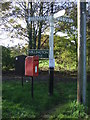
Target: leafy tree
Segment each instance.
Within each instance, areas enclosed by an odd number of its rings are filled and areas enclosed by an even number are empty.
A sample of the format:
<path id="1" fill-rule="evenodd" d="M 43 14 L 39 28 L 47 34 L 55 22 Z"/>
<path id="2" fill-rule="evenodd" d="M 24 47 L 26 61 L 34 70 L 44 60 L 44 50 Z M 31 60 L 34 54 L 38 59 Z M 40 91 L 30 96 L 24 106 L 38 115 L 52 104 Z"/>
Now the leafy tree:
<path id="1" fill-rule="evenodd" d="M 75 48 L 75 44 L 73 43 L 71 43 L 70 37 L 69 39 L 64 37 L 54 36 L 54 42 L 55 40 L 54 47 L 54 52 L 56 61 L 58 65 L 59 71 L 60 69 L 71 70 L 69 71 L 74 70 L 75 70 L 76 62 L 75 58 L 76 60 Z"/>
<path id="2" fill-rule="evenodd" d="M 2 49 L 2 68 L 6 70 L 8 70 L 14 67 L 14 57 L 11 57 L 11 50 L 10 49 L 3 46 Z"/>
<path id="3" fill-rule="evenodd" d="M 11 38 L 19 38 L 23 40 L 24 38 L 28 43 L 28 49 L 32 49 L 49 48 L 49 42 L 48 44 L 49 38 L 49 36 L 47 35 L 42 34 L 49 26 L 49 22 L 47 21 L 37 22 L 28 22 L 28 17 L 31 16 L 49 16 L 50 14 L 51 9 L 50 7 L 51 3 L 43 3 L 41 2 L 29 3 L 17 1 L 14 7 L 12 2 L 6 2 L 2 3 L 1 12 L 1 17 L 2 17 L 1 21 L 1 25 L 4 25 L 3 29 L 7 32 L 7 31 L 9 32 L 9 36 L 11 36 Z M 69 52 L 69 55 L 73 56 L 72 59 L 73 57 L 72 61 L 74 60 L 76 61 L 75 63 L 77 64 L 77 6 L 76 2 L 69 2 L 69 0 L 68 1 L 64 1 L 57 4 L 57 2 L 54 2 L 53 5 L 53 13 L 55 13 L 62 9 L 64 9 L 66 10 L 66 14 L 64 14 L 74 20 L 72 24 L 63 22 L 59 22 L 55 23 L 55 33 L 54 35 L 59 31 L 67 33 L 68 39 L 55 37 L 55 41 L 58 41 L 59 45 L 55 43 L 55 57 L 57 54 L 57 58 L 59 59 L 61 54 L 60 51 L 61 49 L 62 53 L 62 56 L 64 56 L 66 52 L 66 56 Z M 87 48 L 88 48 L 87 52 L 88 64 L 89 62 L 89 41 L 89 30 L 90 28 L 88 27 L 87 27 L 87 32 L 88 30 L 87 37 L 88 39 L 87 44 Z M 25 28 L 19 23 L 17 23 L 17 18 L 18 20 L 22 19 L 24 21 L 27 26 L 27 28 Z M 68 53 L 64 50 L 68 50 Z M 89 22 L 88 21 L 88 25 L 89 26 Z M 60 39 L 61 41 L 58 40 Z M 20 44 L 18 47 L 19 48 Z M 62 60 L 64 61 L 63 58 Z M 61 43 L 61 47 L 60 45 Z"/>
<path id="4" fill-rule="evenodd" d="M 0 6 L 0 13 L 1 17 L 0 24 L 1 27 L 0 28 L 2 32 L 2 34 L 4 30 L 7 34 L 7 38 L 11 38 L 10 39 L 12 42 L 14 38 L 18 38 L 18 39 L 22 40 L 26 39 L 27 41 L 27 32 L 25 27 L 22 26 L 24 25 L 20 22 L 23 21 L 24 24 L 25 22 L 24 13 L 25 12 L 21 11 L 20 7 L 15 5 L 15 4 L 12 3 L 14 2 L 4 2 L 0 3 L 1 8 Z"/>

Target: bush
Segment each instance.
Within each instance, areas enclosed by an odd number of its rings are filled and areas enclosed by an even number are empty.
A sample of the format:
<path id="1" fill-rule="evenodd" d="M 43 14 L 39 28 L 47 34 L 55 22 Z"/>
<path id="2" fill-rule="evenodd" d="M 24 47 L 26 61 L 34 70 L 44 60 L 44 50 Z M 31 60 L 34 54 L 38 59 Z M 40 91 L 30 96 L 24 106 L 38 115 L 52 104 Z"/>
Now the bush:
<path id="1" fill-rule="evenodd" d="M 56 119 L 57 120 L 69 118 L 67 119 L 74 119 L 72 118 L 79 119 L 88 118 L 88 116 L 85 111 L 86 110 L 85 106 L 81 104 L 76 102 L 77 101 L 75 101 L 71 102 L 62 112 L 61 110 L 61 114 L 60 112 L 56 117 L 55 115 L 50 117 L 50 120 Z"/>
<path id="2" fill-rule="evenodd" d="M 2 69 L 4 70 L 8 70 L 13 68 L 14 66 L 14 59 L 15 58 L 11 57 L 11 50 L 9 48 L 3 47 L 2 48 Z"/>

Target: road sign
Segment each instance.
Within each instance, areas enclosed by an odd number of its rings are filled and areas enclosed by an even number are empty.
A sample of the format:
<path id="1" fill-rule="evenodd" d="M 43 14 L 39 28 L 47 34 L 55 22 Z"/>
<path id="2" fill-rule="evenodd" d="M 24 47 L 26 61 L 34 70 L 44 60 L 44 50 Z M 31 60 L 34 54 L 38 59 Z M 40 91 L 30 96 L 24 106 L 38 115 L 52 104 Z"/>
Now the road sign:
<path id="1" fill-rule="evenodd" d="M 55 19 L 59 17 L 64 15 L 65 14 L 65 10 L 60 10 L 60 11 L 54 14 L 53 17 Z"/>
<path id="2" fill-rule="evenodd" d="M 39 49 L 35 50 L 37 49 L 30 49 L 28 52 L 29 56 L 39 56 L 39 58 L 49 58 L 49 50 L 47 49 L 41 49 L 43 50 Z"/>
<path id="3" fill-rule="evenodd" d="M 73 23 L 73 19 L 71 19 L 67 16 L 62 16 L 58 18 L 55 19 L 58 21 L 69 23 Z"/>
<path id="4" fill-rule="evenodd" d="M 38 50 L 32 50 L 34 51 L 30 50 L 32 51 L 29 50 L 29 55 L 37 55 L 42 58 L 45 57 L 43 58 L 47 58 L 48 55 L 49 57 L 49 64 L 50 62 L 49 67 L 53 67 L 54 65 L 55 59 L 54 61 L 53 47 L 53 43 L 54 45 L 53 40 L 53 35 L 54 25 L 54 21 L 58 19 L 56 18 L 58 18 L 64 15 L 65 14 L 65 10 L 60 10 L 60 11 L 54 14 L 55 15 L 51 14 L 50 16 L 44 16 L 46 17 L 42 16 L 38 16 L 34 17 L 36 16 L 32 17 L 29 17 L 28 19 L 29 23 L 31 21 L 40 21 L 44 20 L 42 21 L 49 20 L 50 25 L 50 29 L 49 42 L 49 52 L 47 52 L 40 50 L 42 51 Z M 52 61 L 54 62 L 51 62 Z"/>
<path id="5" fill-rule="evenodd" d="M 29 17 L 28 19 L 29 23 L 31 21 L 44 21 L 49 20 L 49 17 L 47 16 L 32 16 L 34 17 Z"/>
<path id="6" fill-rule="evenodd" d="M 51 9 L 51 15 L 50 16 L 42 17 L 44 16 L 36 17 L 37 18 L 33 17 L 35 18 L 29 17 L 28 22 L 32 21 L 36 21 L 49 20 L 50 25 L 50 29 L 49 42 L 49 51 L 48 52 L 44 51 L 39 51 L 41 50 L 37 51 L 38 50 L 34 51 L 30 50 L 32 51 L 29 50 L 29 55 L 37 55 L 42 58 L 44 56 L 45 59 L 48 55 L 49 57 L 49 64 L 50 74 L 50 78 L 49 83 L 50 81 L 49 86 L 49 91 L 51 96 L 53 93 L 53 84 L 54 72 L 55 62 L 53 50 L 54 43 L 53 40 L 53 36 L 54 26 L 54 22 L 56 19 L 57 18 L 65 14 L 65 10 L 62 10 L 58 12 L 53 15 L 52 12 L 53 14 L 53 3 L 51 6 L 52 11 Z"/>
<path id="7" fill-rule="evenodd" d="M 50 17 L 46 16 L 32 16 L 34 17 L 29 17 L 28 19 L 29 23 L 31 21 L 49 21 L 50 19 Z M 55 20 L 53 21 L 58 21 L 70 23 L 73 23 L 73 19 L 71 19 L 67 16 L 63 16 L 59 17 L 61 16 L 58 17 L 57 18 L 55 14 L 53 18 Z M 58 14 L 56 15 L 58 16 Z M 59 12 L 58 11 L 58 13 L 59 13 Z"/>

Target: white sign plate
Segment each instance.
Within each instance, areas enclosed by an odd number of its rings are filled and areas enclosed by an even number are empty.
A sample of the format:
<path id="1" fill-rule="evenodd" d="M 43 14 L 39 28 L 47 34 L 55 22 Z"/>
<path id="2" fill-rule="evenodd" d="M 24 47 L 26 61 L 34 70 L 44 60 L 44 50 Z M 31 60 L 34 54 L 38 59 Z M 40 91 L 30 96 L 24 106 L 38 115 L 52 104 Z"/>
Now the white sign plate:
<path id="1" fill-rule="evenodd" d="M 53 15 L 54 19 L 58 18 L 59 17 L 64 15 L 65 14 L 65 10 L 60 10 L 60 11 L 56 13 Z"/>

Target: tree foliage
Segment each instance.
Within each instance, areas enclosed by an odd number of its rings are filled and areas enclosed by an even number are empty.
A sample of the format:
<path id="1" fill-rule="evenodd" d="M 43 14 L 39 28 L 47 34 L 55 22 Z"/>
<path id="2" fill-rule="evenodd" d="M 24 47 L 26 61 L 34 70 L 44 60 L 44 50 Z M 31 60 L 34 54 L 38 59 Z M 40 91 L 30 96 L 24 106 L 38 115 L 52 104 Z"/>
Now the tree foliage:
<path id="1" fill-rule="evenodd" d="M 10 49 L 3 46 L 2 49 L 2 67 L 4 70 L 8 70 L 13 68 L 14 66 L 14 57 L 11 57 L 11 50 Z"/>
<path id="2" fill-rule="evenodd" d="M 1 12 L 1 19 L 2 17 L 0 24 L 1 25 L 3 30 L 7 32 L 8 32 L 8 37 L 9 35 L 12 39 L 17 38 L 28 41 L 27 42 L 28 48 L 26 47 L 22 49 L 19 44 L 18 47 L 19 51 L 23 51 L 27 49 L 48 49 L 49 47 L 49 35 L 45 35 L 45 30 L 46 32 L 48 28 L 49 30 L 49 22 L 47 21 L 38 22 L 38 21 L 29 23 L 28 18 L 30 16 L 49 16 L 51 11 L 51 3 L 39 2 L 33 2 L 29 3 L 17 1 L 14 5 L 12 2 L 8 2 L 2 3 L 2 7 L 0 8 Z M 73 63 L 72 65 L 73 67 L 73 64 L 77 64 L 77 45 L 78 47 L 77 38 L 77 3 L 75 2 L 71 2 L 68 0 L 66 2 L 64 1 L 57 4 L 57 2 L 54 2 L 53 5 L 53 13 L 55 13 L 59 11 L 60 10 L 65 9 L 66 11 L 65 16 L 67 16 L 72 19 L 73 19 L 73 23 L 57 22 L 55 22 L 55 26 L 54 41 L 55 42 L 54 47 L 55 58 L 56 58 L 60 59 L 58 60 L 59 64 L 65 63 L 64 65 L 66 65 L 72 63 Z M 89 23 L 90 21 L 88 21 L 87 26 L 87 56 L 88 64 L 90 64 L 89 61 L 90 57 L 90 41 L 89 43 L 90 34 L 89 36 L 90 30 Z M 67 37 L 57 37 L 56 34 L 59 31 L 67 34 Z M 17 22 L 22 20 L 25 23 L 27 27 L 23 27 L 23 25 L 19 22 Z M 65 57 L 66 55 L 67 59 L 66 61 Z M 19 54 L 22 52 L 18 52 Z M 88 8 L 87 11 L 88 13 Z"/>

